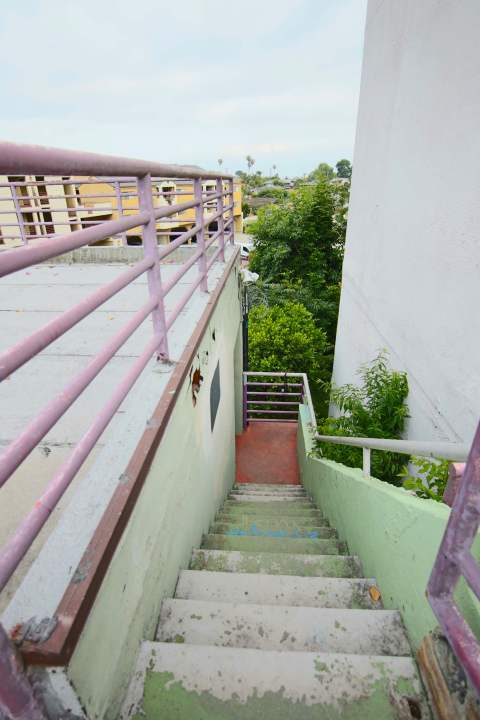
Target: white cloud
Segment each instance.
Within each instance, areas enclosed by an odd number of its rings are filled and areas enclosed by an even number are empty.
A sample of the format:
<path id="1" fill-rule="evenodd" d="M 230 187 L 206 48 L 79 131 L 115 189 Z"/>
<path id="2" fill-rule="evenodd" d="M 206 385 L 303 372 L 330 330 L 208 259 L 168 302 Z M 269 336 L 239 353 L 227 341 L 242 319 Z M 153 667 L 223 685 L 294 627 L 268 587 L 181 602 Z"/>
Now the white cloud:
<path id="1" fill-rule="evenodd" d="M 3 7 L 0 44 L 2 115 L 0 121 L 0 136 L 13 141 L 32 142 L 176 162 L 184 162 L 212 166 L 221 155 L 231 171 L 243 166 L 246 153 L 258 155 L 256 168 L 266 169 L 276 162 L 282 174 L 306 172 L 321 161 L 334 162 L 340 157 L 352 155 L 366 0 L 245 0 L 236 4 L 218 0 L 183 0 L 182 5 L 163 0 L 139 0 L 133 7 L 130 0 L 26 0 Z"/>

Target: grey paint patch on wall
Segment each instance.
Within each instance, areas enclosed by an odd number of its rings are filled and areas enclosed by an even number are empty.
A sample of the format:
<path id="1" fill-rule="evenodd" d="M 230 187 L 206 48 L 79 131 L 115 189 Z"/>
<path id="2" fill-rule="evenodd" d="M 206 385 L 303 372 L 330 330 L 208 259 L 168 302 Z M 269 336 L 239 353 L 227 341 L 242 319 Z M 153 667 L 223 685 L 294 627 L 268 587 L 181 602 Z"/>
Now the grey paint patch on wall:
<path id="1" fill-rule="evenodd" d="M 213 431 L 214 426 L 219 404 L 220 400 L 220 380 L 219 361 L 218 363 L 213 376 L 211 385 L 210 390 L 210 404 L 211 426 L 211 430 Z"/>

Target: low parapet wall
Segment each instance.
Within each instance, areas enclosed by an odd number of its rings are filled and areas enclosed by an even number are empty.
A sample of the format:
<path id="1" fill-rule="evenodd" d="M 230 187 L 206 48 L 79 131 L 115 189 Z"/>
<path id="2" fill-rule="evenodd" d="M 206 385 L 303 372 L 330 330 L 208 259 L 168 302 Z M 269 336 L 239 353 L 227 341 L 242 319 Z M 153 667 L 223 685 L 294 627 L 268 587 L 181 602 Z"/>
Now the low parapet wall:
<path id="1" fill-rule="evenodd" d="M 237 266 L 231 272 L 197 344 L 193 338 L 189 348 L 191 355 L 176 389 L 168 386 L 165 393 L 174 393 L 174 403 L 165 419 L 154 414 L 150 423 L 159 424 L 160 440 L 141 491 L 113 558 L 68 668 L 68 675 L 86 708 L 88 717 L 111 720 L 118 718 L 119 708 L 130 679 L 140 642 L 154 637 L 162 600 L 173 594 L 180 569 L 188 566 L 192 548 L 199 544 L 234 481 L 235 469 L 235 387 L 241 393 L 241 366 L 235 358 L 241 354 L 240 302 Z M 165 397 L 167 407 L 171 398 Z"/>
<path id="2" fill-rule="evenodd" d="M 341 539 L 346 540 L 350 552 L 359 556 L 366 576 L 376 578 L 385 607 L 400 610 L 413 647 L 416 651 L 424 636 L 438 624 L 425 595 L 427 583 L 451 509 L 444 504 L 419 498 L 407 491 L 371 477 L 364 477 L 362 470 L 350 468 L 336 462 L 314 458 L 310 454 L 313 448 L 313 436 L 307 407 L 301 407 L 297 443 L 301 480 L 308 493 L 321 508 L 331 524 L 337 528 Z M 456 593 L 456 599 L 462 613 L 476 634 L 480 637 L 480 612 L 471 592 L 462 579 Z M 480 557 L 480 543 L 478 537 L 473 549 L 474 557 Z"/>

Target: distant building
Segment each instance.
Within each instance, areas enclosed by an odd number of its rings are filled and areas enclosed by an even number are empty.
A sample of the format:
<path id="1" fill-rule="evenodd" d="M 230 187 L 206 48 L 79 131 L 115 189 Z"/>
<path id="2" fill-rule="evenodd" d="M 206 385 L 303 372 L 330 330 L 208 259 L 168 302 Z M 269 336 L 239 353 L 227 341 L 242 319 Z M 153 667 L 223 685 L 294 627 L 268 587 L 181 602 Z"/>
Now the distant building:
<path id="1" fill-rule="evenodd" d="M 62 182 L 42 176 L 0 176 L 0 247 L 12 247 L 91 226 L 97 223 L 133 214 L 139 210 L 136 186 L 133 181 L 111 181 L 94 178 L 64 177 Z M 154 200 L 154 207 L 183 202 L 193 199 L 193 186 L 191 181 L 157 179 L 156 185 L 157 194 Z M 180 213 L 176 219 L 169 218 L 157 221 L 157 232 L 159 243 L 166 244 L 195 225 L 195 209 L 189 209 Z M 141 229 L 134 228 L 100 243 L 107 245 L 141 245 Z M 242 232 L 243 227 L 241 182 L 234 180 L 234 232 Z M 215 193 L 215 180 L 205 180 L 202 184 L 203 193 Z M 207 217 L 216 211 L 216 199 L 207 204 Z M 215 220 L 209 227 L 213 232 L 217 229 Z M 229 188 L 225 182 L 224 191 Z"/>

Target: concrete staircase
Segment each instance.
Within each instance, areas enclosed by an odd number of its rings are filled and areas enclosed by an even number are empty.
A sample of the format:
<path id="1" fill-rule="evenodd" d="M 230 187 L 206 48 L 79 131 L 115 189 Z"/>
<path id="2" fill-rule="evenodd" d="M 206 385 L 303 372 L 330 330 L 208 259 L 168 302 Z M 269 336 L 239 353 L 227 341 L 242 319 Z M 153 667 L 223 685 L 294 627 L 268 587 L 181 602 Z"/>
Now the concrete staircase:
<path id="1" fill-rule="evenodd" d="M 189 570 L 181 571 L 174 598 L 163 601 L 156 641 L 142 643 L 137 668 L 124 709 L 124 718 L 215 720 L 367 720 L 430 718 L 429 712 L 399 612 L 384 609 L 374 579 L 363 578 L 358 557 L 348 555 L 348 549 L 300 486 L 241 485 L 234 488 L 199 549 L 193 551 Z"/>

